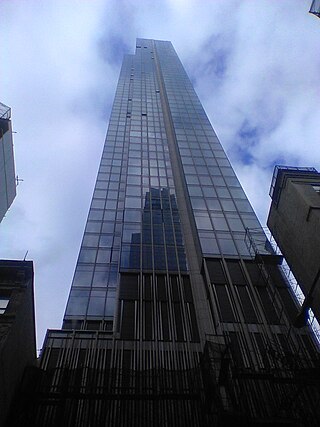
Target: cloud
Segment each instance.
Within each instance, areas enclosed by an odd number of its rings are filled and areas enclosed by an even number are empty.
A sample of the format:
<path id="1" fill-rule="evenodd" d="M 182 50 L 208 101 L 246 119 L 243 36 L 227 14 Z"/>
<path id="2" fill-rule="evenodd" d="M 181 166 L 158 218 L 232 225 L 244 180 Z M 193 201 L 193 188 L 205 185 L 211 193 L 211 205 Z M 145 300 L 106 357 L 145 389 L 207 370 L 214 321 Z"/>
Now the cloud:
<path id="1" fill-rule="evenodd" d="M 4 258 L 23 258 L 28 249 L 28 259 L 35 260 L 38 331 L 38 341 L 40 346 L 46 328 L 60 326 L 89 206 L 123 54 L 134 52 L 135 38 L 141 37 L 171 40 L 179 55 L 250 199 L 260 218 L 265 221 L 269 203 L 268 193 L 273 166 L 276 162 L 319 167 L 318 138 L 320 127 L 318 87 L 320 59 L 318 54 L 319 21 L 308 15 L 309 1 L 287 0 L 278 1 L 220 0 L 209 2 L 170 0 L 158 2 L 150 1 L 102 1 L 60 0 L 30 1 L 1 1 L 0 13 L 4 18 L 1 27 L 1 50 L 2 64 L 1 77 L 3 102 L 11 106 L 15 140 L 16 171 L 24 181 L 19 185 L 17 198 L 0 227 L 1 248 L 0 256 Z"/>
<path id="2" fill-rule="evenodd" d="M 102 115 L 101 88 L 103 84 L 105 97 L 113 97 L 118 72 L 110 68 L 108 64 L 101 61 L 96 48 L 101 10 L 97 2 L 93 11 L 86 2 L 77 2 L 77 8 L 69 2 L 27 2 L 7 2 L 0 5 L 1 11 L 7 18 L 2 28 L 3 39 L 9 42 L 2 45 L 2 57 L 7 59 L 2 66 L 3 101 L 12 107 L 12 117 L 15 139 L 16 173 L 23 179 L 18 188 L 18 194 L 14 203 L 0 227 L 1 257 L 22 259 L 28 250 L 28 258 L 35 261 L 35 275 L 38 321 L 38 335 L 40 344 L 46 328 L 60 326 L 69 286 L 79 246 L 103 143 L 107 114 Z M 54 307 L 47 304 L 55 300 Z"/>

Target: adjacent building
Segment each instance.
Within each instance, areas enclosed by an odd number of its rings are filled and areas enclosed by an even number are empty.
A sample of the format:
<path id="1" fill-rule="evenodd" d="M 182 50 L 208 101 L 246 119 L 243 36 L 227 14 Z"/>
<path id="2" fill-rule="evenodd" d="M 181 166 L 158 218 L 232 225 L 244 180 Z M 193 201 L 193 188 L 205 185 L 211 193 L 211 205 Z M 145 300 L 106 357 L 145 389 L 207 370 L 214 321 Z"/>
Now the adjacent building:
<path id="1" fill-rule="evenodd" d="M 310 8 L 309 13 L 311 13 L 318 17 L 320 17 L 320 0 L 313 0 L 311 5 Z"/>
<path id="2" fill-rule="evenodd" d="M 11 121 L 11 109 L 0 102 L 0 223 L 11 205 L 16 195 L 16 183 L 14 163 L 13 144 Z"/>
<path id="3" fill-rule="evenodd" d="M 33 263 L 30 261 L 0 260 L 0 409 L 0 426 L 3 426 L 10 407 L 11 401 L 21 382 L 26 368 L 34 367 L 36 363 L 35 320 L 34 313 L 33 272 Z"/>
<path id="4" fill-rule="evenodd" d="M 315 426 L 320 424 L 319 404 L 311 404 L 311 400 L 320 400 L 317 346 L 308 328 L 296 330 L 291 326 L 299 311 L 289 285 L 281 271 L 282 258 L 273 252 L 185 71 L 170 42 L 137 38 L 135 54 L 124 57 L 92 201 L 61 330 L 48 330 L 41 356 L 41 366 L 28 386 L 24 388 L 10 425 L 83 426 L 258 426 L 266 423 Z"/>
<path id="5" fill-rule="evenodd" d="M 320 322 L 320 204 L 320 173 L 314 168 L 276 166 L 274 172 L 270 194 L 272 201 L 267 224 L 279 247 L 298 282 L 306 298 L 305 307 L 311 307 L 316 317 Z"/>

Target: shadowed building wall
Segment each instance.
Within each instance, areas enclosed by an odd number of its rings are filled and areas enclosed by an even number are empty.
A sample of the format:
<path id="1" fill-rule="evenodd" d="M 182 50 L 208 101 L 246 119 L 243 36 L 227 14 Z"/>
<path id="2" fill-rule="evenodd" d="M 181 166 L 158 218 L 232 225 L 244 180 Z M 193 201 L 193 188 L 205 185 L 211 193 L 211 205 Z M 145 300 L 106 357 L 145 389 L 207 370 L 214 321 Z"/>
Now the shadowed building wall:
<path id="1" fill-rule="evenodd" d="M 36 360 L 35 324 L 34 313 L 33 274 L 33 263 L 29 261 L 0 260 L 0 409 L 0 426 L 3 426 L 12 399 L 23 376 L 24 370 L 27 366 L 35 366 Z"/>
<path id="2" fill-rule="evenodd" d="M 286 259 L 298 282 L 306 298 L 306 305 L 312 309 L 319 322 L 320 320 L 320 204 L 320 174 L 313 168 L 301 168 L 276 166 L 274 174 L 274 182 L 271 194 L 272 202 L 267 223 L 269 228 Z"/>
<path id="3" fill-rule="evenodd" d="M 0 223 L 11 205 L 16 195 L 16 183 L 14 163 L 13 146 L 11 119 L 11 109 L 0 102 Z"/>

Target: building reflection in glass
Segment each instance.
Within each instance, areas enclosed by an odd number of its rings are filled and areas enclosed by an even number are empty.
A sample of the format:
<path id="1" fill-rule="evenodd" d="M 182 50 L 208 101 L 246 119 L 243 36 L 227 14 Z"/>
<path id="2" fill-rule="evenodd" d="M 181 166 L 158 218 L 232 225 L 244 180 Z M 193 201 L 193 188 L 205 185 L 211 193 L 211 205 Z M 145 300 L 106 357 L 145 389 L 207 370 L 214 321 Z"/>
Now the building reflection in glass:
<path id="1" fill-rule="evenodd" d="M 181 227 L 178 209 L 175 196 L 168 188 L 151 188 L 145 195 L 141 224 L 124 224 L 124 231 L 123 242 L 130 240 L 130 244 L 123 243 L 121 257 L 121 269 L 126 270 L 159 270 L 166 270 L 170 272 L 187 271 L 187 262 L 183 243 Z"/>

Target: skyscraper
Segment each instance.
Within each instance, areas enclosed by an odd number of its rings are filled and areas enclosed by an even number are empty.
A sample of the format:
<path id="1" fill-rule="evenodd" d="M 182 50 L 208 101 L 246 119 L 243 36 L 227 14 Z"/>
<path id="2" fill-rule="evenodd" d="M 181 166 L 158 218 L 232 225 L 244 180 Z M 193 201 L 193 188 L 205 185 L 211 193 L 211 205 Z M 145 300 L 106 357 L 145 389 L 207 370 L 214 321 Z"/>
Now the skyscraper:
<path id="1" fill-rule="evenodd" d="M 16 408 L 13 423 L 29 420 L 35 426 L 89 426 L 151 426 L 259 425 L 265 422 L 317 425 L 320 419 L 317 405 L 310 405 L 310 398 L 319 399 L 316 364 L 317 348 L 308 329 L 295 331 L 290 323 L 299 312 L 290 288 L 279 267 L 282 258 L 273 252 L 183 67 L 170 42 L 138 39 L 135 53 L 124 58 L 94 192 L 61 331 L 48 330 L 41 357 L 41 368 L 32 383 L 33 394 L 28 386 L 21 394 L 23 411 Z"/>

